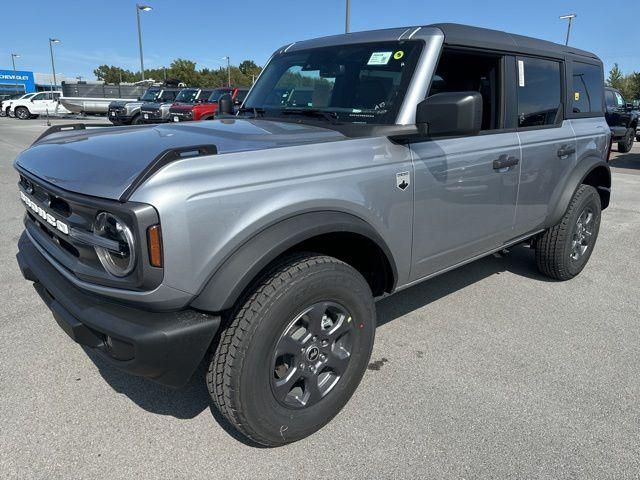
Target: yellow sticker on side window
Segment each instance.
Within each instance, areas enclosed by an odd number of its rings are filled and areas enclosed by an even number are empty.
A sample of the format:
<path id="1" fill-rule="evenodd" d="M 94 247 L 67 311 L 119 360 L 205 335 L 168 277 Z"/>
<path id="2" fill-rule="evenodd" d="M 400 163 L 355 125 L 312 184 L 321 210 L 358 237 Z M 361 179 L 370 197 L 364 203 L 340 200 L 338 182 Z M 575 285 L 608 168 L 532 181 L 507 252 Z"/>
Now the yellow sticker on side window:
<path id="1" fill-rule="evenodd" d="M 575 101 L 579 101 L 580 99 L 580 92 L 575 92 L 574 95 L 574 99 Z"/>

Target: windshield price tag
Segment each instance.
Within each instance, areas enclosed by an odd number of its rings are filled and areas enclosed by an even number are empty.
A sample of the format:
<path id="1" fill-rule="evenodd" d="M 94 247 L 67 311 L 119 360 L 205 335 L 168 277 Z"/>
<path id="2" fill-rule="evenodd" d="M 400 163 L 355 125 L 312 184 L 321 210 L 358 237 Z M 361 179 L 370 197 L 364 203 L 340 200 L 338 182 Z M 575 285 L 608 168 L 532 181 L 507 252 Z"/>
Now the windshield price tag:
<path id="1" fill-rule="evenodd" d="M 387 65 L 390 59 L 393 52 L 373 52 L 367 64 L 368 65 Z"/>

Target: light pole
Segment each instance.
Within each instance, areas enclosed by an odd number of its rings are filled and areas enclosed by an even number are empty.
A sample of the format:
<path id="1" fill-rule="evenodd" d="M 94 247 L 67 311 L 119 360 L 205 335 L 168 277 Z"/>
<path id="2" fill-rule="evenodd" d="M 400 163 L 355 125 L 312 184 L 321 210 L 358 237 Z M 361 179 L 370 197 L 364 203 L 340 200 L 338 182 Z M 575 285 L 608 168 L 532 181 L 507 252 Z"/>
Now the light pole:
<path id="1" fill-rule="evenodd" d="M 350 0 L 346 0 L 346 6 L 345 25 L 345 33 L 349 33 L 350 29 Z"/>
<path id="2" fill-rule="evenodd" d="M 568 45 L 569 41 L 572 24 L 572 20 L 577 17 L 577 14 L 573 13 L 571 14 L 563 15 L 559 17 L 562 20 L 568 20 L 568 25 L 566 37 L 565 45 Z"/>
<path id="3" fill-rule="evenodd" d="M 15 63 L 15 58 L 20 58 L 20 55 L 13 53 L 11 53 L 11 57 L 12 61 L 14 76 L 14 82 L 16 93 L 18 93 L 18 89 L 17 78 Z"/>
<path id="4" fill-rule="evenodd" d="M 224 57 L 222 59 L 227 61 L 227 65 L 228 83 L 228 87 L 231 87 L 231 83 L 230 66 L 230 57 L 228 56 Z"/>
<path id="5" fill-rule="evenodd" d="M 140 16 L 140 11 L 148 12 L 152 10 L 152 6 L 136 4 L 137 26 L 138 30 L 139 50 L 140 55 L 141 75 L 141 80 L 143 81 L 145 80 L 143 56 L 142 37 L 141 31 Z"/>
<path id="6" fill-rule="evenodd" d="M 56 43 L 60 43 L 60 40 L 55 38 L 49 38 L 49 43 L 51 59 L 52 68 L 53 76 L 53 90 L 57 90 L 57 83 L 55 67 L 53 49 L 53 44 Z"/>

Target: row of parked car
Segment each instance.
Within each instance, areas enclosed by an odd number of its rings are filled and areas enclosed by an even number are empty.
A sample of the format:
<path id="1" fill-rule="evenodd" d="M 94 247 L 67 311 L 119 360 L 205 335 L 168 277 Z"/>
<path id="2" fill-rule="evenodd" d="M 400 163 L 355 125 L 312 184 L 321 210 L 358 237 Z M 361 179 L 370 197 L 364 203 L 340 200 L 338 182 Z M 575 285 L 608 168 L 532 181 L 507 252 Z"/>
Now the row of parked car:
<path id="1" fill-rule="evenodd" d="M 164 86 L 150 87 L 141 98 L 136 101 L 114 101 L 109 105 L 108 118 L 114 125 L 125 125 L 147 123 L 157 123 L 191 121 L 213 119 L 218 109 L 218 100 L 225 95 L 230 95 L 235 106 L 241 105 L 248 92 L 248 88 L 225 87 L 212 89 L 200 88 L 180 88 Z"/>

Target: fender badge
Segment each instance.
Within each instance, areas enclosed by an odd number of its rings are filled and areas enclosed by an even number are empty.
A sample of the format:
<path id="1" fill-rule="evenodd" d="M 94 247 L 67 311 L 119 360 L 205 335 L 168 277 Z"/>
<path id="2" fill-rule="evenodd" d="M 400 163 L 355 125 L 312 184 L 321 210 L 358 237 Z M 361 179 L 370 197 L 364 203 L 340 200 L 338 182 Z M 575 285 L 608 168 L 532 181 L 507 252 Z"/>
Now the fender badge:
<path id="1" fill-rule="evenodd" d="M 407 171 L 403 172 L 400 172 L 396 174 L 396 187 L 403 191 L 407 189 L 409 187 L 410 183 L 410 173 Z"/>

